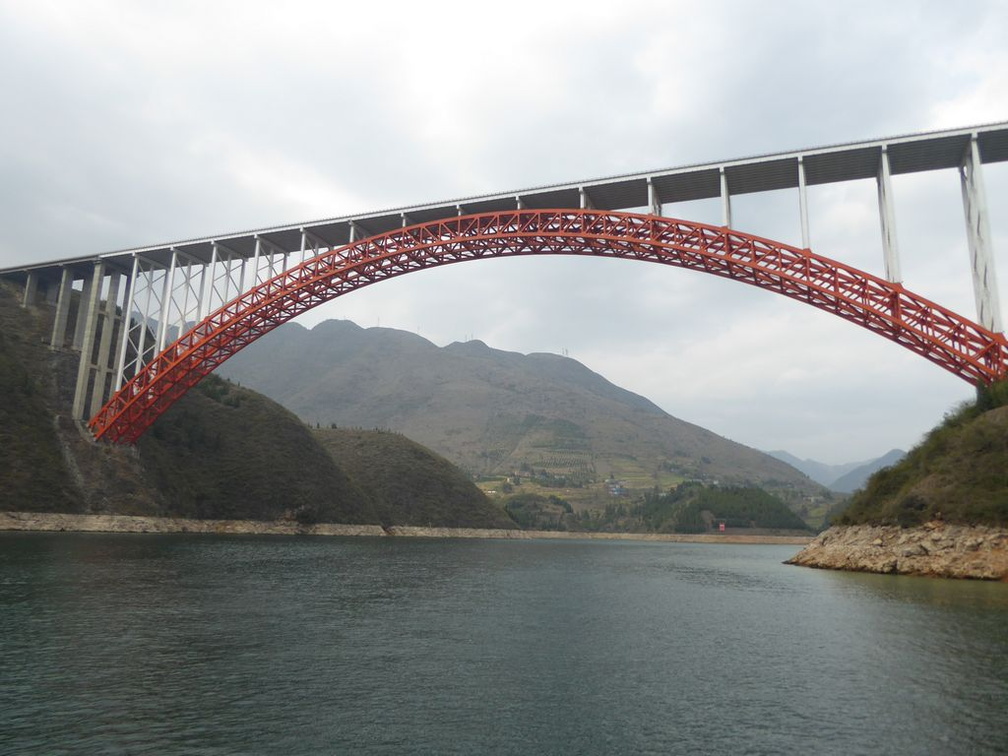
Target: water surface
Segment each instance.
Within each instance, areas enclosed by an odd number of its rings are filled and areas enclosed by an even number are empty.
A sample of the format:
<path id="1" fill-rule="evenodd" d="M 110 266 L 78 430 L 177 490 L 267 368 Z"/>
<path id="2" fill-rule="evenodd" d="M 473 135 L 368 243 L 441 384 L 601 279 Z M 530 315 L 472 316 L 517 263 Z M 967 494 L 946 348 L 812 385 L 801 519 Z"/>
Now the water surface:
<path id="1" fill-rule="evenodd" d="M 502 753 L 527 754 L 698 753 L 1008 753 L 1008 585 L 818 571 L 781 565 L 797 547 L 665 543 L 3 533 L 0 541 L 0 753 Z"/>

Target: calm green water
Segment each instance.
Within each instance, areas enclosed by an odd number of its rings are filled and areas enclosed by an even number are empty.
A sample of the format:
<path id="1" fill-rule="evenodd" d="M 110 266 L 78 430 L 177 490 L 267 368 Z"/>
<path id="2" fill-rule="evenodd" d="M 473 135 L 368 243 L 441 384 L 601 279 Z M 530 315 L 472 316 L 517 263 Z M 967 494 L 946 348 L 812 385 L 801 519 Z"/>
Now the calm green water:
<path id="1" fill-rule="evenodd" d="M 0 754 L 452 753 L 571 754 L 655 753 L 1008 753 L 1008 585 L 845 574 L 782 566 L 795 547 L 547 541 L 511 542 L 451 540 L 33 534 L 0 534 Z"/>

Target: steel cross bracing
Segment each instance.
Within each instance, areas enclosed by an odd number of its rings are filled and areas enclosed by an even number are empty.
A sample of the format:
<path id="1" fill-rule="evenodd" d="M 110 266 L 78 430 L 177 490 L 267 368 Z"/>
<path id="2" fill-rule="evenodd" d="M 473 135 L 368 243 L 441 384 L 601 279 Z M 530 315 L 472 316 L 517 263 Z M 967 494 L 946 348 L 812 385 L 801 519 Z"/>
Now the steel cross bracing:
<path id="1" fill-rule="evenodd" d="M 856 180 L 872 180 L 877 186 L 882 254 L 886 279 L 893 284 L 901 281 L 891 177 L 916 172 L 942 170 L 956 172 L 962 193 L 978 323 L 990 331 L 1002 331 L 982 164 L 1008 160 L 1008 123 L 1003 123 L 799 151 L 544 187 L 186 241 L 0 270 L 1 277 L 23 284 L 25 306 L 45 301 L 56 307 L 51 347 L 74 349 L 82 353 L 73 413 L 79 419 L 90 417 L 113 392 L 194 323 L 252 287 L 314 257 L 359 241 L 409 227 L 462 216 L 518 210 L 570 208 L 606 211 L 641 209 L 659 217 L 674 203 L 703 199 L 719 199 L 723 227 L 732 228 L 732 197 L 781 189 L 796 189 L 803 249 L 811 247 L 807 191 L 810 186 Z"/>
<path id="2" fill-rule="evenodd" d="M 884 336 L 971 382 L 988 382 L 1008 376 L 1008 342 L 1003 334 L 995 333 L 893 283 L 805 250 L 719 227 L 654 216 L 579 210 L 531 210 L 463 216 L 399 229 L 319 254 L 244 293 L 200 322 L 147 365 L 92 419 L 90 426 L 96 437 L 131 444 L 177 399 L 234 353 L 279 325 L 324 302 L 364 286 L 424 268 L 491 257 L 527 255 L 587 255 L 645 261 L 693 269 L 759 286 L 830 312 Z"/>

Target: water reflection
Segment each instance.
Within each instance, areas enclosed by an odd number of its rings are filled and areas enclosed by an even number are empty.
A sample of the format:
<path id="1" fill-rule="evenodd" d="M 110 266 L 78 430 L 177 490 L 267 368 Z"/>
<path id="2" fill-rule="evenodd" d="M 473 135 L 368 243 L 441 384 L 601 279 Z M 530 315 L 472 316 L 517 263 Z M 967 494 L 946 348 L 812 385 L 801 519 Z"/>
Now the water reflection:
<path id="1" fill-rule="evenodd" d="M 375 752 L 500 753 L 727 752 L 985 752 L 1008 740 L 1002 713 L 1008 705 L 1008 586 L 820 571 L 782 565 L 794 548 L 729 545 L 555 541 L 503 542 L 430 540 L 0 534 L 0 752 Z"/>
<path id="2" fill-rule="evenodd" d="M 837 586 L 839 590 L 868 599 L 875 599 L 883 601 L 919 604 L 953 609 L 986 610 L 997 612 L 1008 612 L 1008 583 L 998 582 L 895 575 L 883 575 L 864 573 L 823 571 Z"/>

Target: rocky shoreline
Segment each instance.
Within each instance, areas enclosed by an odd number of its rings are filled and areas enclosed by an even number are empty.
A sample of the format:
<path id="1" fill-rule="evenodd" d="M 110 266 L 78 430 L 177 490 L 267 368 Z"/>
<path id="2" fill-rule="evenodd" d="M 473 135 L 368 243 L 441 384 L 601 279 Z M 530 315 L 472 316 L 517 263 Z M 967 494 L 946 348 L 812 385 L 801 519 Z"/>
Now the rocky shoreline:
<path id="1" fill-rule="evenodd" d="M 832 527 L 815 538 L 789 535 L 745 534 L 702 534 L 600 533 L 464 528 L 336 524 L 332 523 L 303 524 L 292 521 L 205 520 L 101 514 L 97 515 L 19 512 L 0 512 L 0 531 L 187 534 L 284 535 L 459 538 L 524 540 L 531 539 L 608 540 L 712 543 L 799 545 L 805 547 L 785 563 L 816 568 L 880 573 L 1008 581 L 1008 529 L 931 522 L 917 528 L 865 525 Z"/>
<path id="2" fill-rule="evenodd" d="M 1008 581 L 1008 529 L 982 526 L 953 525 L 942 522 L 929 522 L 919 527 L 909 528 L 870 525 L 836 526 L 823 532 L 786 563 L 804 566 L 840 570 L 940 577 Z"/>
<path id="3" fill-rule="evenodd" d="M 358 525 L 324 523 L 307 525 L 292 521 L 208 520 L 117 515 L 92 515 L 48 513 L 0 512 L 0 531 L 139 533 L 252 534 L 348 536 L 514 539 L 550 538 L 555 539 L 590 539 L 713 543 L 802 545 L 812 540 L 810 536 L 728 534 L 700 534 L 696 535 L 664 534 L 600 533 L 402 526 Z"/>

